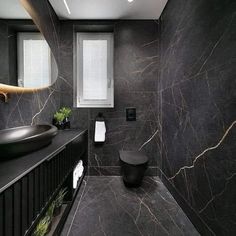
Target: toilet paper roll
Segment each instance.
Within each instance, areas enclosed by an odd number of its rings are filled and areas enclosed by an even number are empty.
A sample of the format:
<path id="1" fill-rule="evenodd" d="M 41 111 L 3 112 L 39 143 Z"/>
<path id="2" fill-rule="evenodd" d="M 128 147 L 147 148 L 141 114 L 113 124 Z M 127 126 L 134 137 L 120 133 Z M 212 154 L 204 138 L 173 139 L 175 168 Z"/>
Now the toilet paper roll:
<path id="1" fill-rule="evenodd" d="M 97 142 L 105 142 L 105 137 L 106 129 L 105 122 L 103 121 L 96 121 L 95 124 L 95 132 L 94 141 Z"/>

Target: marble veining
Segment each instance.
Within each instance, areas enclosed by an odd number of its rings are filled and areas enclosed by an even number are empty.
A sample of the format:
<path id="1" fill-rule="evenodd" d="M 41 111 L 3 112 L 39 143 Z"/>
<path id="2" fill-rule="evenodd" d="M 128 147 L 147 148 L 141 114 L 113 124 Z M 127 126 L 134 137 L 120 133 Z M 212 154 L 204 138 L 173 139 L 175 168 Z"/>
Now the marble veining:
<path id="1" fill-rule="evenodd" d="M 63 81 L 60 77 L 53 85 L 47 88 L 34 92 L 25 94 L 19 93 L 10 94 L 9 103 L 0 103 L 0 118 L 1 116 L 0 129 L 26 125 L 41 123 L 51 123 L 53 114 L 60 106 L 60 88 L 63 84 Z M 34 22 L 40 30 L 46 39 L 57 62 L 58 65 L 60 61 L 59 54 L 59 42 L 60 22 L 48 1 L 41 1 L 21 0 L 23 4 L 32 16 L 31 16 Z M 60 67 L 59 70 L 60 75 Z"/>
<path id="2" fill-rule="evenodd" d="M 148 235 L 152 236 L 161 235 L 199 235 L 189 220 L 164 186 L 158 177 L 145 177 L 143 185 L 137 189 L 128 189 L 124 187 L 121 177 L 87 177 L 84 181 L 70 213 L 61 235 L 65 236 L 74 235 L 88 236 L 93 235 L 103 235 L 116 236 L 125 235 L 144 236 Z"/>
<path id="3" fill-rule="evenodd" d="M 146 141 L 142 144 L 138 150 L 141 151 L 143 147 L 147 145 L 148 143 L 152 141 L 152 140 L 156 135 L 159 131 L 158 128 L 151 137 Z"/>
<path id="4" fill-rule="evenodd" d="M 155 21 L 123 21 L 113 22 L 114 34 L 114 79 L 115 107 L 111 109 L 73 109 L 73 114 L 71 120 L 72 127 L 81 127 L 88 128 L 89 132 L 89 175 L 120 175 L 119 150 L 136 150 L 141 149 L 146 152 L 149 158 L 149 170 L 146 174 L 157 175 L 157 161 L 158 145 L 156 132 L 159 128 L 157 110 L 156 108 L 158 95 L 156 90 L 160 59 L 159 50 L 159 44 L 158 23 Z M 60 50 L 63 61 L 61 65 L 61 74 L 65 80 L 66 86 L 62 88 L 61 104 L 64 106 L 71 106 L 73 102 L 73 65 L 73 34 L 82 23 L 78 21 L 73 22 L 62 22 L 61 27 L 61 43 Z M 94 125 L 96 117 L 100 111 L 105 118 L 107 131 L 106 136 L 106 142 L 100 146 L 94 144 Z M 137 122 L 126 122 L 125 107 L 136 106 L 137 114 Z M 93 21 L 94 28 L 99 22 Z M 110 22 L 104 22 L 104 25 L 112 23 Z"/>
<path id="5" fill-rule="evenodd" d="M 47 98 L 44 103 L 40 109 L 32 118 L 31 126 L 32 124 L 33 126 L 35 118 L 43 111 L 49 100 L 52 95 L 53 95 L 54 91 L 53 89 L 49 94 Z"/>
<path id="6" fill-rule="evenodd" d="M 236 98 L 236 85 L 235 81 L 236 71 L 235 67 L 236 49 L 236 2 L 232 0 L 222 1 L 216 0 L 212 1 L 196 0 L 179 0 L 175 1 L 169 1 L 161 17 L 160 23 L 161 31 L 161 43 L 160 76 L 157 88 L 159 101 L 158 105 L 160 128 L 158 133 L 161 152 L 160 166 L 163 181 L 168 185 L 173 196 L 179 199 L 185 212 L 197 227 L 201 235 L 233 236 L 236 232 L 236 218 L 235 214 L 236 208 L 236 162 L 235 158 L 236 116 L 235 104 Z"/>
<path id="7" fill-rule="evenodd" d="M 118 150 L 144 150 L 150 158 L 148 174 L 156 175 L 160 167 L 161 177 L 169 183 L 174 197 L 180 196 L 184 203 L 182 207 L 187 212 L 191 211 L 188 215 L 203 235 L 234 236 L 236 231 L 236 200 L 235 123 L 236 111 L 235 107 L 236 95 L 235 71 L 236 45 L 236 2 L 232 0 L 216 0 L 212 1 L 196 0 L 170 0 L 159 21 L 119 21 L 114 23 L 115 45 L 115 109 L 73 109 L 71 123 L 73 128 L 89 128 L 89 175 L 120 175 Z M 22 0 L 32 9 L 34 21 L 46 38 L 57 61 L 59 73 L 56 83 L 50 88 L 31 94 L 12 94 L 9 103 L 0 103 L 0 129 L 16 126 L 46 122 L 51 123 L 53 113 L 61 106 L 73 106 L 73 34 L 80 22 L 60 22 L 48 2 L 39 0 Z M 165 236 L 171 230 L 180 235 L 189 235 L 178 220 L 170 221 L 174 216 L 167 209 L 157 210 L 166 202 L 152 204 L 149 195 L 159 200 L 158 185 L 152 184 L 155 179 L 147 178 L 145 183 L 148 190 L 126 191 L 117 177 L 108 178 L 98 177 L 88 177 L 93 179 L 92 183 L 105 185 L 105 194 L 99 195 L 100 191 L 88 181 L 79 205 L 88 211 L 77 210 L 78 215 L 86 218 L 95 210 L 104 214 L 94 220 L 91 230 L 99 235 L 110 234 L 110 229 L 104 222 L 102 216 L 109 218 L 111 211 L 105 212 L 93 205 L 96 200 L 89 191 L 98 192 L 98 202 L 105 208 L 108 204 L 111 209 L 118 209 L 129 223 L 129 227 L 123 229 L 120 216 L 110 222 L 112 228 L 124 230 L 124 234 L 146 235 L 150 224 L 151 233 L 161 232 Z M 99 111 L 106 117 L 107 132 L 106 143 L 102 146 L 95 146 L 93 140 L 95 119 Z M 137 106 L 137 122 L 127 123 L 125 119 L 125 109 L 129 106 Z M 77 222 L 75 217 L 71 230 L 87 230 L 85 225 Z M 167 226 L 159 215 L 166 217 Z M 126 204 L 125 198 L 129 199 L 130 205 Z M 173 202 L 165 196 L 168 202 Z M 128 213 L 124 206 L 130 209 Z"/>
<path id="8" fill-rule="evenodd" d="M 191 169 L 195 167 L 195 163 L 202 157 L 204 158 L 204 154 L 219 147 L 222 143 L 230 131 L 234 126 L 236 123 L 236 121 L 234 121 L 225 132 L 223 136 L 216 145 L 206 148 L 205 150 L 195 157 L 191 159 L 193 159 L 193 164 L 189 166 L 184 166 L 179 169 L 173 176 L 168 178 L 169 180 L 173 180 L 179 173 L 180 175 L 180 172 L 185 170 L 186 169 Z"/>

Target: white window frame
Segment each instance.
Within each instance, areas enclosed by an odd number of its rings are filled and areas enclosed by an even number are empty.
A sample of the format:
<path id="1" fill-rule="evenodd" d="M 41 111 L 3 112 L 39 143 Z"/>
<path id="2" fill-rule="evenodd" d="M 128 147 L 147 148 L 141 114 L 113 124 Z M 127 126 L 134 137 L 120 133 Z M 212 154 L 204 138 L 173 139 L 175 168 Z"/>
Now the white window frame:
<path id="1" fill-rule="evenodd" d="M 17 51 L 18 55 L 17 58 L 18 72 L 18 76 L 17 80 L 18 82 L 18 86 L 23 87 L 24 87 L 24 63 L 23 44 L 24 40 L 44 40 L 46 41 L 42 34 L 39 32 L 18 32 L 17 37 Z M 49 66 L 48 76 L 49 80 L 48 82 L 49 82 L 48 86 L 52 84 L 53 83 L 53 79 L 54 73 L 52 69 L 52 66 L 55 66 L 55 61 L 51 55 L 50 49 L 49 51 L 50 52 L 49 54 L 48 61 L 51 66 Z"/>
<path id="2" fill-rule="evenodd" d="M 75 54 L 74 63 L 74 106 L 84 108 L 114 108 L 114 80 L 113 76 L 114 58 L 114 40 L 113 33 L 76 33 L 76 37 L 74 41 L 75 42 L 74 49 Z M 107 85 L 107 99 L 93 99 L 86 100 L 83 96 L 83 40 L 107 40 L 107 80 L 108 78 Z"/>

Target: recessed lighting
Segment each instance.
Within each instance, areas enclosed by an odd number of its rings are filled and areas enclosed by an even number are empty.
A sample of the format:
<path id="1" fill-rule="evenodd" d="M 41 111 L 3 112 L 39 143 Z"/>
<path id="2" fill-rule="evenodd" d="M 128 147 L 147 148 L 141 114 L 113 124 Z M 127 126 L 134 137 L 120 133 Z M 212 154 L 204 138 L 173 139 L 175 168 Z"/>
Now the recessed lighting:
<path id="1" fill-rule="evenodd" d="M 128 0 L 129 3 L 133 2 L 133 0 Z"/>
<path id="2" fill-rule="evenodd" d="M 71 14 L 70 10 L 66 1 L 67 0 L 63 0 L 65 6 L 69 14 Z"/>

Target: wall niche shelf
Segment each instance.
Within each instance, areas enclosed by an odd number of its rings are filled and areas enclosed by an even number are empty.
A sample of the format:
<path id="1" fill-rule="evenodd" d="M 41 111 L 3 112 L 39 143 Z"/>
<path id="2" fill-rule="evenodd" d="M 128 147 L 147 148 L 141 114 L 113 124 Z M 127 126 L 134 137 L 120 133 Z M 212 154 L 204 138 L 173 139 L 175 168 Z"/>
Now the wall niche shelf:
<path id="1" fill-rule="evenodd" d="M 86 130 L 81 131 L 77 130 L 64 130 L 59 132 L 50 145 L 38 151 L 19 158 L 0 163 L 0 209 L 4 209 L 0 211 L 0 235 L 12 236 L 25 235 L 25 236 L 32 235 L 38 223 L 45 215 L 49 207 L 56 197 L 61 189 L 66 188 L 67 193 L 64 199 L 64 203 L 61 213 L 58 217 L 54 218 L 51 230 L 48 235 L 59 235 L 81 184 L 86 173 L 87 167 L 88 145 L 88 134 Z M 83 160 L 84 168 L 83 176 L 78 181 L 77 189 L 73 189 L 73 171 L 79 160 Z"/>

